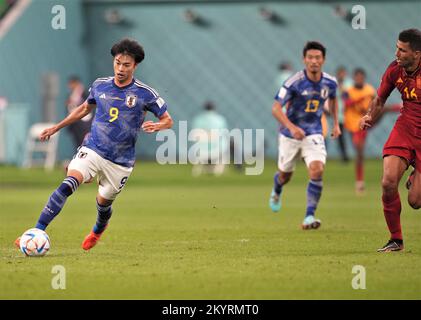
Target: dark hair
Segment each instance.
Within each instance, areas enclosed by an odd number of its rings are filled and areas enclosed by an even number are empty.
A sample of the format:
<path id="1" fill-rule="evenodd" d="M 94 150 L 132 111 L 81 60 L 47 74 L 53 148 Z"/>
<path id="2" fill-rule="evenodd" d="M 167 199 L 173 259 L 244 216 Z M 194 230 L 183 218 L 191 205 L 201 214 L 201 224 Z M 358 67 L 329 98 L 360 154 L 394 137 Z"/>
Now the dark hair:
<path id="1" fill-rule="evenodd" d="M 278 69 L 283 71 L 284 70 L 291 70 L 292 68 L 291 64 L 287 61 L 284 61 L 280 63 L 278 67 Z"/>
<path id="2" fill-rule="evenodd" d="M 111 49 L 111 55 L 114 57 L 119 54 L 126 54 L 132 56 L 134 59 L 136 64 L 140 63 L 144 59 L 145 55 L 143 47 L 136 41 L 128 38 L 124 38 L 119 42 L 114 44 Z"/>
<path id="3" fill-rule="evenodd" d="M 345 71 L 346 73 L 347 70 L 345 66 L 344 65 L 340 65 L 336 68 L 336 72 Z"/>
<path id="4" fill-rule="evenodd" d="M 204 105 L 204 109 L 208 111 L 211 111 L 216 109 L 214 103 L 211 101 L 206 101 Z"/>
<path id="5" fill-rule="evenodd" d="M 81 81 L 79 76 L 75 75 L 71 75 L 70 77 L 69 75 L 68 82 L 79 82 Z"/>
<path id="6" fill-rule="evenodd" d="M 353 73 L 354 75 L 361 74 L 364 76 L 366 76 L 366 73 L 364 69 L 362 68 L 356 68 Z"/>
<path id="7" fill-rule="evenodd" d="M 314 41 L 311 41 L 307 42 L 303 49 L 303 57 L 305 57 L 308 50 L 319 50 L 323 53 L 322 54 L 324 58 L 326 54 L 326 49 L 320 42 Z"/>
<path id="8" fill-rule="evenodd" d="M 399 34 L 398 40 L 402 42 L 409 43 L 410 48 L 414 51 L 421 51 L 421 31 L 418 29 L 412 28 L 414 29 L 410 29 L 404 30 Z"/>

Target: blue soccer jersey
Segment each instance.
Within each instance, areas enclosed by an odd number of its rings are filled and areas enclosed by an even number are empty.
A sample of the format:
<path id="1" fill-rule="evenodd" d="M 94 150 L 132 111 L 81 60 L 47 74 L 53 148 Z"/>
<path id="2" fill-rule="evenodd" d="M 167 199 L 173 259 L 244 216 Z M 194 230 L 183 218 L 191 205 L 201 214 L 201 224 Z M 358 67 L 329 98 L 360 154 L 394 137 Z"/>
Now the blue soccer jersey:
<path id="1" fill-rule="evenodd" d="M 327 99 L 336 98 L 336 93 L 337 83 L 336 78 L 324 72 L 319 82 L 314 82 L 308 79 L 305 69 L 298 72 L 285 81 L 283 85 L 278 92 L 275 98 L 283 107 L 286 107 L 286 115 L 291 122 L 305 131 L 306 136 L 313 134 L 322 134 L 322 128 L 321 119 L 323 112 L 323 107 Z M 285 127 L 281 125 L 280 133 L 288 137 L 292 138 L 290 131 Z"/>
<path id="2" fill-rule="evenodd" d="M 95 117 L 92 123 L 90 135 L 84 145 L 96 152 L 104 158 L 122 166 L 129 167 L 133 167 L 135 160 L 135 144 L 137 139 L 137 135 L 145 118 L 146 111 L 150 111 L 157 117 L 162 116 L 168 108 L 165 102 L 154 89 L 135 79 L 128 85 L 124 87 L 118 87 L 114 82 L 114 77 L 108 78 L 99 78 L 92 84 L 87 101 L 90 104 L 96 104 L 96 110 Z"/>

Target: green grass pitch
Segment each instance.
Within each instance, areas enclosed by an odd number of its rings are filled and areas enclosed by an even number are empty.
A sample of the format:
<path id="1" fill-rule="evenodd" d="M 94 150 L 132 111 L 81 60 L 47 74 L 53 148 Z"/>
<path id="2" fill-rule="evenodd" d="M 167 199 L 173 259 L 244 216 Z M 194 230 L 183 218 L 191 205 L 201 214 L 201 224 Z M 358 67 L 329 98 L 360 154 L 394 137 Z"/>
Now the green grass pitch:
<path id="1" fill-rule="evenodd" d="M 407 192 L 402 186 L 401 195 L 403 205 L 402 220 L 406 249 L 403 253 L 377 254 L 376 249 L 387 241 L 388 234 L 381 207 L 380 196 L 381 160 L 366 161 L 367 192 L 365 196 L 355 196 L 353 163 L 328 162 L 324 180 L 324 192 L 316 215 L 322 220 L 322 229 L 306 231 L 300 229 L 305 207 L 306 171 L 303 165 L 298 166 L 295 176 L 284 189 L 282 211 L 276 215 L 268 209 L 268 196 L 271 190 L 275 161 L 267 162 L 263 174 L 259 176 L 246 176 L 230 168 L 226 175 L 217 178 L 206 176 L 192 179 L 190 165 L 162 165 L 139 162 L 127 185 L 114 204 L 114 213 L 109 227 L 99 244 L 89 252 L 81 250 L 81 242 L 96 220 L 95 202 L 96 184 L 84 185 L 68 200 L 64 209 L 47 230 L 53 245 L 48 255 L 42 258 L 27 258 L 13 246 L 14 239 L 27 229 L 34 226 L 41 210 L 51 193 L 63 179 L 63 171 L 23 170 L 11 167 L 0 166 L 0 202 L 2 211 L 0 215 L 0 299 L 353 299 L 421 299 L 421 213 L 411 209 L 406 202 Z M 66 271 L 66 290 L 54 290 L 51 285 L 54 275 L 51 268 L 56 265 L 63 265 Z M 351 283 L 354 276 L 352 269 L 354 265 L 363 265 L 366 271 L 366 289 L 353 290 Z"/>

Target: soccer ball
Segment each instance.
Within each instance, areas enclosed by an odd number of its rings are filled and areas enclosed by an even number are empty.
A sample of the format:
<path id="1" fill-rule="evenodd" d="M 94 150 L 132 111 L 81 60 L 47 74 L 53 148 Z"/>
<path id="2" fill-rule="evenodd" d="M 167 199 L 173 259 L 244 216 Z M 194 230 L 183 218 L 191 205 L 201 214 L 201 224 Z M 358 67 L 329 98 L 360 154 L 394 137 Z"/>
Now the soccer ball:
<path id="1" fill-rule="evenodd" d="M 43 256 L 49 251 L 50 247 L 50 241 L 49 237 L 45 231 L 36 228 L 32 228 L 24 232 L 20 240 L 20 248 L 23 253 L 27 256 Z"/>

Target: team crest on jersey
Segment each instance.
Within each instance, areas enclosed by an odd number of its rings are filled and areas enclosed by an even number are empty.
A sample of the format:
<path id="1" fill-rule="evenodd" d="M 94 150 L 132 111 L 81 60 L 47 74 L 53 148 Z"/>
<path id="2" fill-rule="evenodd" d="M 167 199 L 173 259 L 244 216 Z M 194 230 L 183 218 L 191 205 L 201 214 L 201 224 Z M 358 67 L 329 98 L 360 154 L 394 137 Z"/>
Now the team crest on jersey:
<path id="1" fill-rule="evenodd" d="M 125 102 L 128 107 L 131 108 L 135 106 L 137 101 L 137 96 L 135 95 L 127 95 L 126 98 Z"/>
<path id="2" fill-rule="evenodd" d="M 329 88 L 326 86 L 325 86 L 321 89 L 321 93 L 320 94 L 323 99 L 327 99 L 329 92 Z"/>

